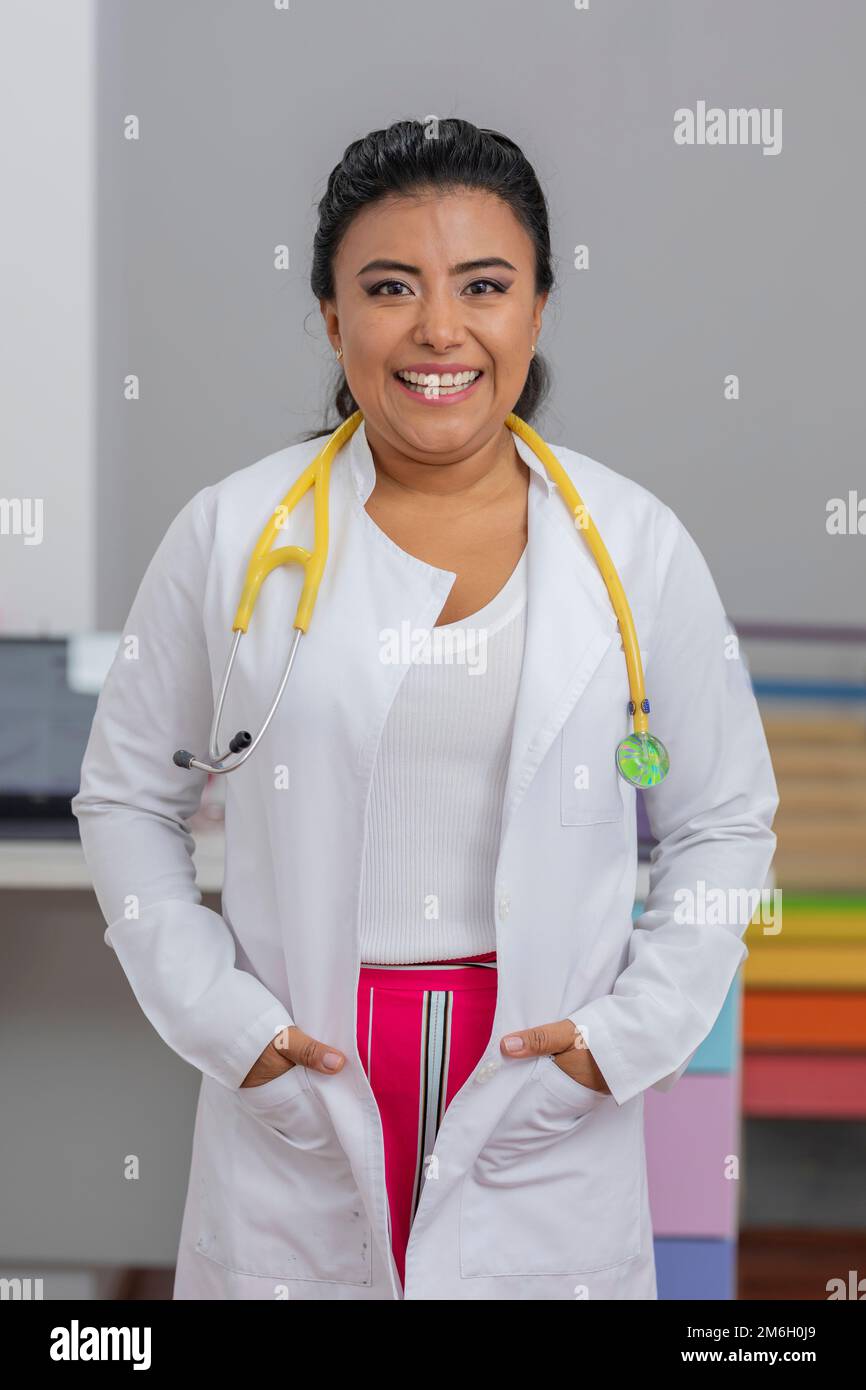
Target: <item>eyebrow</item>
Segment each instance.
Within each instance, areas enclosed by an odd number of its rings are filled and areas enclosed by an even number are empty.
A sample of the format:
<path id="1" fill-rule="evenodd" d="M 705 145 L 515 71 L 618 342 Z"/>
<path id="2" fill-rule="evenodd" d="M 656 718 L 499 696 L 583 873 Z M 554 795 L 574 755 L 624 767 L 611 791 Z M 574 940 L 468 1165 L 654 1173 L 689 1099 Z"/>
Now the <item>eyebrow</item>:
<path id="1" fill-rule="evenodd" d="M 461 262 L 451 267 L 448 274 L 455 275 L 463 274 L 474 270 L 495 267 L 502 267 L 516 272 L 516 267 L 503 258 L 499 257 L 485 257 L 479 259 Z M 419 276 L 423 274 L 419 267 L 393 260 L 380 258 L 370 261 L 358 271 L 357 276 L 372 270 L 391 270 Z"/>

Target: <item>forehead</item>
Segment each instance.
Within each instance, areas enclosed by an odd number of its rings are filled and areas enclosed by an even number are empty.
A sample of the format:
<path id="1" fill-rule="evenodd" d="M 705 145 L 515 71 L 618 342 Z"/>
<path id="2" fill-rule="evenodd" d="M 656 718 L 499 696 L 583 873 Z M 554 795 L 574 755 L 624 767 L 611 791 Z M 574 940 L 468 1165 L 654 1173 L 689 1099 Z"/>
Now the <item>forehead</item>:
<path id="1" fill-rule="evenodd" d="M 433 190 L 403 195 L 390 195 L 364 207 L 355 215 L 344 236 L 337 254 L 335 266 L 353 275 L 368 260 L 374 257 L 387 257 L 438 270 L 441 263 L 481 258 L 486 255 L 502 255 L 516 264 L 518 259 L 531 261 L 533 253 L 532 241 L 508 205 L 495 195 L 481 190 L 458 188 L 450 191 Z"/>

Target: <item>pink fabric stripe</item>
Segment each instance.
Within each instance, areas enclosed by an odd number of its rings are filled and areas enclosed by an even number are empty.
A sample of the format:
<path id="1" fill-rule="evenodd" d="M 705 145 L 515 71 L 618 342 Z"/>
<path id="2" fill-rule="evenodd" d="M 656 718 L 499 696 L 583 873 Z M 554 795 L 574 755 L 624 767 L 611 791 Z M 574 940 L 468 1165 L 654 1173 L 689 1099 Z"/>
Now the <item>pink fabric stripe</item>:
<path id="1" fill-rule="evenodd" d="M 405 1253 L 411 1227 L 413 1195 L 418 1174 L 427 1073 L 425 1062 L 424 995 L 433 992 L 451 993 L 446 1044 L 445 1104 L 442 1113 L 473 1071 L 490 1040 L 497 995 L 497 970 L 466 965 L 466 969 L 437 970 L 431 967 L 392 971 L 362 964 L 358 987 L 357 1039 L 360 1056 L 378 1104 L 384 1133 L 386 1178 L 392 1226 L 392 1246 L 401 1281 L 405 1279 Z M 447 964 L 496 959 L 494 951 L 480 957 L 462 958 Z"/>

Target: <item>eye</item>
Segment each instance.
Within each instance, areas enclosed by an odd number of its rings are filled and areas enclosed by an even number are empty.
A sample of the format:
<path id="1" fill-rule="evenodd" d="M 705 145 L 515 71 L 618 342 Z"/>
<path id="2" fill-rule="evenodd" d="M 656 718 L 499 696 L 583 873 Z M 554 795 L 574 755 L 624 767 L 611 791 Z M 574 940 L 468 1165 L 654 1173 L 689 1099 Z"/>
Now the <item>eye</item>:
<path id="1" fill-rule="evenodd" d="M 369 295 L 374 296 L 379 295 L 380 290 L 389 287 L 396 286 L 399 290 L 406 289 L 408 292 L 408 287 L 401 282 L 394 280 L 388 280 L 377 284 L 373 286 L 367 291 Z M 401 297 L 399 294 L 395 295 L 388 294 L 381 297 Z"/>
<path id="2" fill-rule="evenodd" d="M 402 282 L 395 280 L 386 280 L 371 286 L 366 292 L 372 297 L 406 297 L 400 292 L 404 291 L 409 295 L 413 294 L 410 288 Z M 471 282 L 466 288 L 466 292 L 472 292 L 469 297 L 487 297 L 491 293 L 507 293 L 507 286 L 493 280 L 481 279 Z"/>
<path id="3" fill-rule="evenodd" d="M 490 280 L 476 280 L 466 287 L 470 290 L 477 286 L 482 285 L 491 286 L 494 291 L 500 293 L 505 293 L 507 288 L 500 283 Z M 470 297 L 486 297 L 482 295 L 473 295 Z"/>

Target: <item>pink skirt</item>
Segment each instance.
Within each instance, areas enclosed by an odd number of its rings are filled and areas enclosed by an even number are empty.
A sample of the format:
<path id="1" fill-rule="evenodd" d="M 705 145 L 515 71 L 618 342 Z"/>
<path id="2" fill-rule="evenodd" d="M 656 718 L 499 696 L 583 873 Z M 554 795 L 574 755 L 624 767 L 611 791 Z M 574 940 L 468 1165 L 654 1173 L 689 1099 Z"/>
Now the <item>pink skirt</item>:
<path id="1" fill-rule="evenodd" d="M 384 1134 L 386 1180 L 391 1218 L 392 1247 L 401 1282 L 405 1284 L 405 1255 L 411 1227 L 426 1176 L 436 1136 L 446 1108 L 473 1071 L 490 1042 L 497 995 L 496 951 L 480 956 L 408 966 L 361 965 L 357 1000 L 357 1039 L 361 1060 L 377 1101 Z"/>

